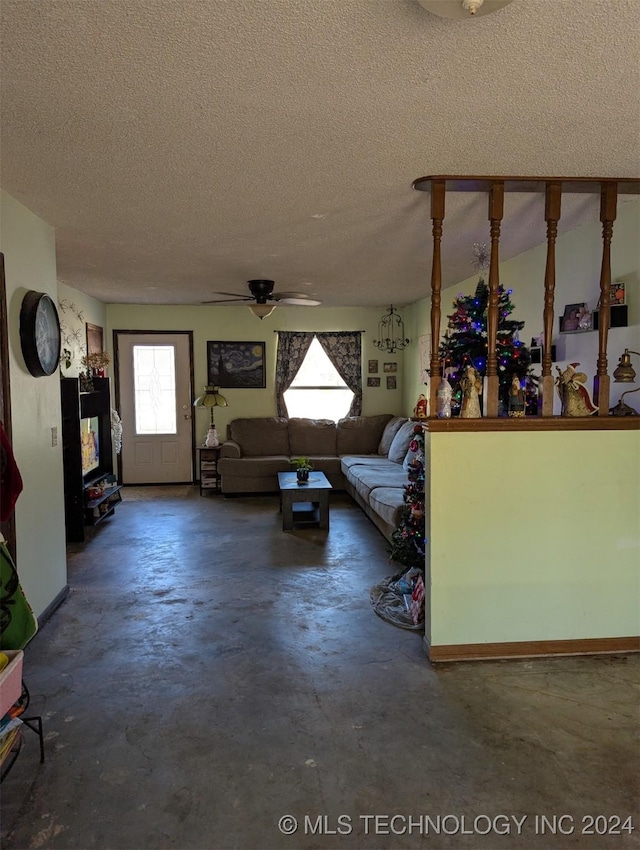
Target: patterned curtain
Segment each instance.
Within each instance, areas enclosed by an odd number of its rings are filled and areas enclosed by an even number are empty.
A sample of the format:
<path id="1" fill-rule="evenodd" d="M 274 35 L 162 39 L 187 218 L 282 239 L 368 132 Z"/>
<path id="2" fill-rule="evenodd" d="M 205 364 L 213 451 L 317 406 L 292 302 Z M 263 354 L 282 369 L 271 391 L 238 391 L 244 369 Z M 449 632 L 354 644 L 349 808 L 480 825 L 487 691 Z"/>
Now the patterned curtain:
<path id="1" fill-rule="evenodd" d="M 315 335 L 311 332 L 298 332 L 278 331 L 278 342 L 275 383 L 277 410 L 278 416 L 289 417 L 284 399 L 284 394 L 291 384 L 301 366 Z"/>
<path id="2" fill-rule="evenodd" d="M 331 362 L 354 395 L 348 416 L 361 416 L 362 408 L 361 343 L 361 331 L 346 331 L 344 332 L 331 332 L 315 334 Z"/>

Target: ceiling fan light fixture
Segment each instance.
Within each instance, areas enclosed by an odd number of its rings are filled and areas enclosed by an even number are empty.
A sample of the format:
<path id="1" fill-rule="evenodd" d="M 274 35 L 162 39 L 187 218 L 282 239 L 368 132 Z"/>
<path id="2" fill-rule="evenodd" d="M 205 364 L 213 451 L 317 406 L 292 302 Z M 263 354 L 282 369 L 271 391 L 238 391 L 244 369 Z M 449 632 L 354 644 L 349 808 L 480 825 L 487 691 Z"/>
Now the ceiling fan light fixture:
<path id="1" fill-rule="evenodd" d="M 270 315 L 275 309 L 276 305 L 268 304 L 261 304 L 257 303 L 248 305 L 249 310 L 256 316 L 261 320 L 266 317 Z"/>
<path id="2" fill-rule="evenodd" d="M 440 17 L 458 20 L 466 20 L 490 14 L 509 4 L 513 0 L 418 0 L 419 4 L 428 11 Z"/>

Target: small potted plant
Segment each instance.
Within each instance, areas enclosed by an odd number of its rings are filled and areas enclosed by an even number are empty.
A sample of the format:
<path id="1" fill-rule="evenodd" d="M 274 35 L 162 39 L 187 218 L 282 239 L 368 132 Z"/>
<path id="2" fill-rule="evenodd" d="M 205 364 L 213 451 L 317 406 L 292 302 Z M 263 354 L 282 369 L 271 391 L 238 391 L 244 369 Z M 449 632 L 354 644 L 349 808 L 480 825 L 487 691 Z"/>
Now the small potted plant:
<path id="1" fill-rule="evenodd" d="M 87 369 L 87 375 L 91 374 L 95 377 L 105 377 L 105 368 L 110 364 L 111 360 L 110 355 L 105 351 L 101 351 L 88 354 L 83 357 L 81 362 Z"/>
<path id="2" fill-rule="evenodd" d="M 308 483 L 309 477 L 309 473 L 314 469 L 308 457 L 301 456 L 301 457 L 292 458 L 290 463 L 296 467 L 297 483 L 300 484 L 304 484 Z"/>

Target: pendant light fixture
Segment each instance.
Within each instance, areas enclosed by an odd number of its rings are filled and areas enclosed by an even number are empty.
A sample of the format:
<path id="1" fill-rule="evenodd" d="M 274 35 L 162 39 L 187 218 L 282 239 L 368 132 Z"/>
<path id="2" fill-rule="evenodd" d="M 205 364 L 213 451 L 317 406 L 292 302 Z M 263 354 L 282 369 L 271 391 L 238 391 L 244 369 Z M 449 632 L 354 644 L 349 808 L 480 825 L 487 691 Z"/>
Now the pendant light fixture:
<path id="1" fill-rule="evenodd" d="M 405 330 L 403 320 L 391 304 L 388 312 L 380 320 L 378 326 L 378 338 L 373 341 L 373 345 L 380 350 L 391 354 L 403 349 L 409 345 L 410 341 L 405 335 Z"/>

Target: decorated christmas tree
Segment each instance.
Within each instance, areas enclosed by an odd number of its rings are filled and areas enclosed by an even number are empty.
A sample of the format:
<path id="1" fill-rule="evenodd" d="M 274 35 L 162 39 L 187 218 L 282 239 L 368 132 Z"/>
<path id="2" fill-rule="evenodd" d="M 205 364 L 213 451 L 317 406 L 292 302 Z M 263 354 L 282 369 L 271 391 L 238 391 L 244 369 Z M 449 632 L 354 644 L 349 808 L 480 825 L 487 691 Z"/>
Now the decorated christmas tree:
<path id="1" fill-rule="evenodd" d="M 421 424 L 416 424 L 413 437 L 409 445 L 409 451 L 413 454 L 408 470 L 408 482 L 404 489 L 403 499 L 404 503 L 399 526 L 391 535 L 391 547 L 390 558 L 395 561 L 408 567 L 418 567 L 424 570 L 425 540 L 425 512 L 424 508 L 425 490 L 424 435 Z"/>
<path id="2" fill-rule="evenodd" d="M 481 376 L 485 376 L 488 350 L 487 317 L 489 298 L 489 288 L 484 279 L 489 257 L 486 245 L 474 245 L 474 265 L 479 272 L 479 278 L 474 295 L 468 296 L 460 295 L 453 301 L 454 312 L 448 316 L 448 327 L 439 350 L 442 368 L 453 389 L 452 409 L 453 415 L 457 415 L 461 407 L 462 393 L 460 382 L 467 366 L 474 366 Z M 499 398 L 502 413 L 506 410 L 507 400 L 513 377 L 517 376 L 526 392 L 526 411 L 529 415 L 537 413 L 537 398 L 535 380 L 529 373 L 531 360 L 529 350 L 519 339 L 518 335 L 526 323 L 509 318 L 514 308 L 511 289 L 506 290 L 499 285 L 498 324 L 496 344 L 499 384 Z"/>

